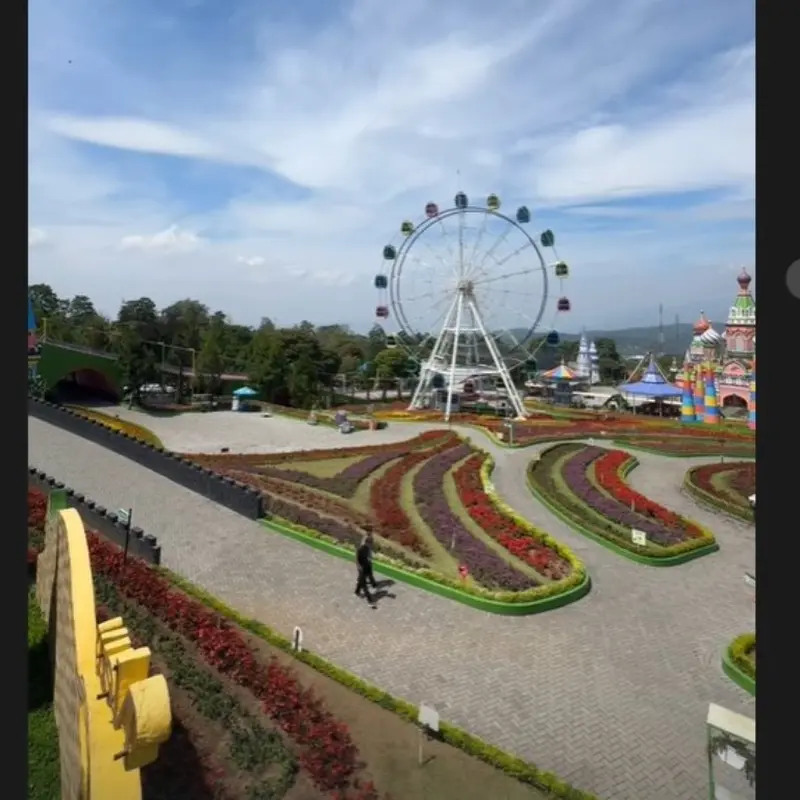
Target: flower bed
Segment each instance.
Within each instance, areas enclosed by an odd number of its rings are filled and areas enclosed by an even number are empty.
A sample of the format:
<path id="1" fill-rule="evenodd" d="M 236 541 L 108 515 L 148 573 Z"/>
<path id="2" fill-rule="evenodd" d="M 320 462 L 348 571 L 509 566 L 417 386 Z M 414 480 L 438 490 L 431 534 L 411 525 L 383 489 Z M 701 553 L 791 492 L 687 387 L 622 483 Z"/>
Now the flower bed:
<path id="1" fill-rule="evenodd" d="M 756 492 L 756 483 L 755 462 L 725 462 L 725 463 L 702 465 L 688 470 L 685 477 L 684 486 L 688 493 L 700 502 L 708 504 L 719 510 L 747 521 L 754 521 L 754 513 L 748 498 Z"/>
<path id="2" fill-rule="evenodd" d="M 633 554 L 646 563 L 675 563 L 674 557 L 703 554 L 716 545 L 713 536 L 699 525 L 683 518 L 634 491 L 624 480 L 624 475 L 636 464 L 636 460 L 626 452 L 568 443 L 554 446 L 543 453 L 540 459 L 530 465 L 528 473 L 531 487 L 542 500 L 577 529 L 613 546 L 619 552 Z M 643 532 L 647 538 L 644 545 L 633 543 L 631 528 Z"/>
<path id="3" fill-rule="evenodd" d="M 65 406 L 81 416 L 99 423 L 112 430 L 126 434 L 139 441 L 158 447 L 163 448 L 163 444 L 153 432 L 141 425 L 93 410 L 78 406 Z"/>
<path id="4" fill-rule="evenodd" d="M 553 600 L 559 593 L 572 598 L 572 590 L 588 591 L 588 580 L 582 566 L 575 570 L 571 561 L 534 543 L 529 530 L 514 521 L 484 493 L 472 493 L 469 512 L 454 492 L 448 499 L 443 494 L 443 480 L 457 462 L 467 458 L 474 450 L 451 431 L 430 431 L 404 444 L 369 448 L 346 448 L 327 452 L 330 460 L 359 458 L 330 479 L 302 470 L 304 462 L 315 462 L 315 469 L 325 474 L 323 452 L 294 454 L 295 463 L 290 465 L 290 454 L 282 454 L 265 469 L 264 456 L 203 455 L 199 463 L 262 491 L 268 518 L 278 531 L 353 551 L 365 533 L 374 532 L 377 563 L 400 570 L 396 577 L 435 592 L 437 586 L 483 599 L 529 607 L 532 614 L 539 600 L 549 599 L 548 607 L 555 607 Z M 482 503 L 485 507 L 484 532 L 535 571 L 530 573 L 478 535 L 463 519 L 480 517 Z M 457 567 L 467 566 L 468 577 L 457 578 Z M 337 555 L 347 555 L 342 550 L 322 547 Z M 523 541 L 529 544 L 530 553 L 523 557 Z M 504 535 L 500 537 L 500 519 L 505 519 Z M 480 481 L 480 462 L 476 462 L 477 477 Z M 460 598 L 464 595 L 447 592 L 447 596 Z M 366 480 L 368 484 L 363 492 L 359 490 Z"/>
<path id="5" fill-rule="evenodd" d="M 513 555 L 528 564 L 541 574 L 552 580 L 560 580 L 568 576 L 572 570 L 569 561 L 539 536 L 530 526 L 522 527 L 512 518 L 501 513 L 485 491 L 482 471 L 488 462 L 488 457 L 478 454 L 471 456 L 453 475 L 460 499 L 470 516 L 484 531 Z"/>
<path id="6" fill-rule="evenodd" d="M 466 444 L 439 454 L 427 461 L 415 476 L 413 482 L 414 500 L 421 517 L 440 544 L 454 556 L 460 564 L 467 567 L 472 578 L 487 589 L 518 592 L 538 586 L 538 582 L 513 567 L 469 531 L 465 527 L 450 507 L 442 491 L 442 484 L 447 474 L 455 464 L 470 455 L 471 450 Z"/>
<path id="7" fill-rule="evenodd" d="M 142 771 L 146 796 L 223 800 L 244 797 L 281 798 L 281 780 L 292 772 L 289 755 L 300 753 L 293 761 L 304 768 L 289 798 L 329 797 L 333 800 L 377 800 L 378 794 L 359 756 L 365 749 L 381 761 L 387 780 L 378 779 L 378 785 L 393 789 L 398 785 L 398 798 L 415 796 L 417 707 L 391 696 L 308 651 L 294 652 L 289 641 L 254 620 L 245 618 L 167 570 L 129 558 L 125 565 L 117 548 L 88 531 L 97 598 L 104 604 L 98 610 L 98 622 L 110 614 L 122 613 L 138 644 L 152 642 L 168 680 L 173 704 L 173 733 L 154 764 Z M 445 797 L 457 782 L 470 798 L 525 796 L 535 800 L 598 800 L 593 796 L 442 721 L 439 742 L 429 742 L 428 750 L 439 766 L 427 785 L 433 797 Z M 211 734 L 204 743 L 215 745 L 214 730 L 221 730 L 229 747 L 206 752 L 194 731 L 200 721 Z M 364 738 L 363 745 L 325 709 L 327 705 L 349 710 L 348 718 Z M 247 782 L 265 763 L 270 758 L 269 785 Z M 311 786 L 311 775 L 322 785 L 349 783 L 349 788 L 324 790 Z M 315 692 L 304 688 L 302 679 L 311 669 Z M 28 497 L 38 510 L 44 498 L 33 491 Z M 28 516 L 39 519 L 39 536 L 44 515 L 31 508 Z M 175 701 L 193 695 L 195 702 L 177 707 Z M 280 726 L 285 748 L 271 731 Z M 327 698 L 327 686 L 341 684 Z M 529 785 L 521 791 L 517 780 Z"/>

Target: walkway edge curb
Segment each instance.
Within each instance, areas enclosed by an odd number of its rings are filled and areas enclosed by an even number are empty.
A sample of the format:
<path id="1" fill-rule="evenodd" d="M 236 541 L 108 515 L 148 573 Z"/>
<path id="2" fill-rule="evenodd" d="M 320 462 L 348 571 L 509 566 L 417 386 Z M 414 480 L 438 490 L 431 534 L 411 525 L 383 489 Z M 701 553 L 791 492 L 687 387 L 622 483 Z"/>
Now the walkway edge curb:
<path id="1" fill-rule="evenodd" d="M 471 594 L 412 573 L 396 566 L 375 560 L 373 565 L 376 572 L 423 590 L 460 603 L 485 612 L 508 616 L 526 616 L 560 608 L 584 597 L 591 590 L 591 579 L 587 573 L 577 585 L 557 594 L 526 602 L 504 602 Z M 273 520 L 262 519 L 258 521 L 267 529 L 331 555 L 354 563 L 355 552 L 320 538 L 312 533 L 306 533 Z"/>

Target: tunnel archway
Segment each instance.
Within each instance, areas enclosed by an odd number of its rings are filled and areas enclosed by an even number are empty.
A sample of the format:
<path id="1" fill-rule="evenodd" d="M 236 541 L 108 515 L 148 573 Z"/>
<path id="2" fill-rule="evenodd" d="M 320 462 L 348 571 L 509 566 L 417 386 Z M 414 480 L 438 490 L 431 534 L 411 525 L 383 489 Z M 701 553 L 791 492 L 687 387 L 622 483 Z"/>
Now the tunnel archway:
<path id="1" fill-rule="evenodd" d="M 113 404 L 119 401 L 119 390 L 107 376 L 98 370 L 88 367 L 69 372 L 50 387 L 48 392 L 56 402 L 67 404 L 102 404 L 106 403 Z"/>

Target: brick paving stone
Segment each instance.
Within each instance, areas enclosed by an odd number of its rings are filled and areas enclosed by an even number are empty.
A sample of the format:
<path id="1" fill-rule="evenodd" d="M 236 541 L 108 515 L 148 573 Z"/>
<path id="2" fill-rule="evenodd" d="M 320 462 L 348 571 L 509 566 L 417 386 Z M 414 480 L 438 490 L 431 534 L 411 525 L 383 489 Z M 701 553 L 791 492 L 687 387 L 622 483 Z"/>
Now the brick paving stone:
<path id="1" fill-rule="evenodd" d="M 702 511 L 679 491 L 684 472 L 692 462 L 637 454 L 642 464 L 630 476 L 634 487 L 711 527 L 721 545 L 720 552 L 675 568 L 651 568 L 625 560 L 573 531 L 533 499 L 525 484 L 525 467 L 534 449 L 505 451 L 472 430 L 464 431 L 497 459 L 493 481 L 500 495 L 521 514 L 575 550 L 585 562 L 593 578 L 593 592 L 575 605 L 532 617 L 508 618 L 486 614 L 400 583 L 392 588 L 396 598 L 382 600 L 375 611 L 353 595 L 354 566 L 269 531 L 101 447 L 29 417 L 29 461 L 110 508 L 133 506 L 136 523 L 159 537 L 166 565 L 232 606 L 288 636 L 295 624 L 303 628 L 305 646 L 396 696 L 437 706 L 448 721 L 585 789 L 618 800 L 702 800 L 706 791 L 705 720 L 709 701 L 753 717 L 756 703 L 722 674 L 719 661 L 723 648 L 735 635 L 754 628 L 754 602 L 741 574 L 755 562 L 753 529 Z M 409 426 L 409 437 L 425 427 Z"/>

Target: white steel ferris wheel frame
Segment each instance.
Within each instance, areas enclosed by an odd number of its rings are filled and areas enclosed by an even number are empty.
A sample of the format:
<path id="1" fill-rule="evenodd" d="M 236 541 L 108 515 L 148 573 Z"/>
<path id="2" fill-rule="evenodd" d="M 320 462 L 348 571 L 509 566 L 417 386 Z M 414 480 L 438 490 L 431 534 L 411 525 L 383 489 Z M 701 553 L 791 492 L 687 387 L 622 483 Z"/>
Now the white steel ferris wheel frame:
<path id="1" fill-rule="evenodd" d="M 466 205 L 441 211 L 427 219 L 404 240 L 393 261 L 389 284 L 389 296 L 392 309 L 404 333 L 412 339 L 417 333 L 410 324 L 404 311 L 401 293 L 402 271 L 406 258 L 421 235 L 449 217 L 458 215 L 458 257 L 454 267 L 455 279 L 453 297 L 429 356 L 420 366 L 419 380 L 409 406 L 409 410 L 425 408 L 424 399 L 430 395 L 435 375 L 446 376 L 447 395 L 444 415 L 446 422 L 450 419 L 459 369 L 458 357 L 465 341 L 483 339 L 492 363 L 488 365 L 475 364 L 477 374 L 499 376 L 518 419 L 527 418 L 527 413 L 523 401 L 512 379 L 510 371 L 492 335 L 486 325 L 474 291 L 482 282 L 475 274 L 475 264 L 467 263 L 464 257 L 464 219 L 466 214 L 479 213 L 497 218 L 508 225 L 507 233 L 515 228 L 527 240 L 521 249 L 513 254 L 530 247 L 538 259 L 542 277 L 542 299 L 536 316 L 525 337 L 517 345 L 521 348 L 530 340 L 544 313 L 548 296 L 548 277 L 547 264 L 535 241 L 516 221 L 494 209 Z M 496 241 L 494 247 L 504 240 L 506 234 Z"/>

